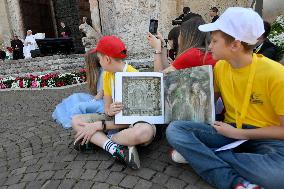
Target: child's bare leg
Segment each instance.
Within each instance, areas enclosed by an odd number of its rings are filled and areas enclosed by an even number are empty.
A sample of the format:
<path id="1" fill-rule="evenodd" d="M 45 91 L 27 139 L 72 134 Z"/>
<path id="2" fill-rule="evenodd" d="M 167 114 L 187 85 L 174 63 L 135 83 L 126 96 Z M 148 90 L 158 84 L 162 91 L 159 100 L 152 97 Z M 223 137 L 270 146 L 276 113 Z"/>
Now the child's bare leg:
<path id="1" fill-rule="evenodd" d="M 138 123 L 132 128 L 125 129 L 113 135 L 112 139 L 115 143 L 126 146 L 134 146 L 139 144 L 143 144 L 148 142 L 152 140 L 154 136 L 154 131 L 153 127 L 149 124 L 145 123 Z"/>

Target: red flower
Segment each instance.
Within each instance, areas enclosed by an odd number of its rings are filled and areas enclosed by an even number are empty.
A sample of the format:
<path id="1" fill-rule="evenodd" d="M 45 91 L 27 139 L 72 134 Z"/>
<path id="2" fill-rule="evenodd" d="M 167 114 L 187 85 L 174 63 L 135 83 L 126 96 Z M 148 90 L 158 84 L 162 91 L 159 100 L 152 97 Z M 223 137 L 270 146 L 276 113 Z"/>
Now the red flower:
<path id="1" fill-rule="evenodd" d="M 86 70 L 87 69 L 84 68 L 80 69 L 80 72 L 86 72 Z"/>
<path id="2" fill-rule="evenodd" d="M 46 82 L 45 81 L 40 84 L 42 86 L 40 87 L 45 87 L 46 86 Z"/>
<path id="3" fill-rule="evenodd" d="M 23 81 L 24 80 L 20 80 L 19 82 L 19 86 L 20 88 L 24 88 Z"/>
<path id="4" fill-rule="evenodd" d="M 2 83 L 0 83 L 0 89 L 5 89 L 6 87 L 6 85 Z"/>

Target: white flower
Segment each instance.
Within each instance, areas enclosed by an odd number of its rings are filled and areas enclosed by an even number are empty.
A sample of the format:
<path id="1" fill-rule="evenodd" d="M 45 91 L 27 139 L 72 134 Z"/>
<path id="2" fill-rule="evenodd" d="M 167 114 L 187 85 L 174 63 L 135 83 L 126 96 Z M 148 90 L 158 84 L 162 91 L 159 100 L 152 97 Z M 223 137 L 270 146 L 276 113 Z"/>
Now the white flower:
<path id="1" fill-rule="evenodd" d="M 13 82 L 11 86 L 11 88 L 20 88 L 18 82 Z"/>

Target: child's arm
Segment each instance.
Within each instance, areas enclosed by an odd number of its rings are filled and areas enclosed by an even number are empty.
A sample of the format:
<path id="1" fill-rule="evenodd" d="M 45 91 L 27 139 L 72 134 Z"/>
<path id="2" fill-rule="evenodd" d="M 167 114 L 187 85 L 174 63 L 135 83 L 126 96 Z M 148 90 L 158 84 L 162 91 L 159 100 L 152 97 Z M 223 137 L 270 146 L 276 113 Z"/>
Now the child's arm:
<path id="1" fill-rule="evenodd" d="M 120 102 L 114 102 L 112 101 L 112 97 L 110 96 L 104 96 L 105 108 L 105 114 L 109 116 L 113 116 L 120 112 L 123 108 L 122 103 Z"/>
<path id="2" fill-rule="evenodd" d="M 162 43 L 161 40 L 163 40 L 161 35 L 162 34 L 158 33 L 158 38 L 157 38 L 149 32 L 148 33 L 148 37 L 147 35 L 148 42 L 152 48 L 156 51 L 156 53 L 154 57 L 154 71 L 159 71 L 159 72 L 164 70 L 165 68 L 169 67 L 169 64 L 167 58 L 167 49 L 161 47 Z"/>
<path id="3" fill-rule="evenodd" d="M 237 129 L 226 123 L 222 122 L 215 122 L 213 126 L 217 131 L 218 133 L 230 138 L 241 139 L 267 139 L 284 140 L 284 115 L 280 115 L 279 118 L 280 122 L 280 126 L 270 126 L 262 128 L 252 129 Z"/>
<path id="4" fill-rule="evenodd" d="M 97 95 L 95 97 L 96 100 L 103 99 L 104 94 L 102 89 L 101 91 L 100 89 L 100 91 L 98 91 Z"/>

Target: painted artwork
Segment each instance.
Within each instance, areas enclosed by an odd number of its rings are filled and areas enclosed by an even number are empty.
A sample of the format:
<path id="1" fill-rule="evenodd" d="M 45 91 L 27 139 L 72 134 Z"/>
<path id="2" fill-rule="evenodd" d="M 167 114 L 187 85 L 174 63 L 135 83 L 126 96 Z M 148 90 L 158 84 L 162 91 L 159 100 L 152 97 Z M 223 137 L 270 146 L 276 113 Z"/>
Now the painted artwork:
<path id="1" fill-rule="evenodd" d="M 207 66 L 196 67 L 175 71 L 164 75 L 159 72 L 124 72 L 116 73 L 115 78 L 115 101 L 123 103 L 124 108 L 120 113 L 115 116 L 115 124 L 130 124 L 139 121 L 145 121 L 154 124 L 159 124 L 168 123 L 175 120 L 191 120 L 211 124 L 215 119 L 214 97 L 213 82 L 212 66 L 205 65 Z"/>
<path id="2" fill-rule="evenodd" d="M 122 111 L 122 116 L 155 116 L 162 115 L 161 92 L 161 77 L 122 77 L 122 100 L 124 108 Z"/>
<path id="3" fill-rule="evenodd" d="M 215 119 L 214 102 L 214 94 L 212 76 L 212 70 L 211 66 L 200 66 L 172 72 L 164 76 L 164 82 L 165 104 L 165 122 L 168 123 L 173 120 L 189 120 L 208 123 L 212 123 Z"/>

